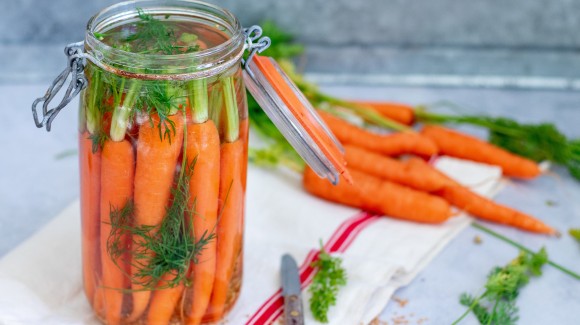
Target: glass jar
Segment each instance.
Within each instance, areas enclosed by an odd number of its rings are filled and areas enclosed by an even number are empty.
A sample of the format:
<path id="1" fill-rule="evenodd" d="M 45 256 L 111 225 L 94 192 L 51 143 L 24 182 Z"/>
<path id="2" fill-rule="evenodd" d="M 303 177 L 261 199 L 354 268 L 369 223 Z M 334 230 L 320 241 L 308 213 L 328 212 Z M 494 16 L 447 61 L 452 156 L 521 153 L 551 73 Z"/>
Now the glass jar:
<path id="1" fill-rule="evenodd" d="M 118 3 L 99 12 L 89 21 L 84 42 L 73 43 L 65 48 L 68 64 L 42 97 L 33 102 L 32 111 L 36 125 L 50 130 L 54 117 L 80 92 L 79 128 L 82 234 L 82 259 L 84 292 L 96 315 L 106 324 L 204 324 L 222 321 L 240 294 L 243 259 L 242 253 L 248 141 L 248 120 L 245 85 L 281 132 L 316 173 L 336 183 L 341 175 L 348 179 L 341 147 L 303 95 L 273 59 L 257 55 L 269 45 L 268 37 L 260 38 L 261 30 L 257 25 L 245 30 L 231 13 L 213 5 L 191 0 L 139 0 Z M 56 107 L 49 109 L 50 103 L 61 89 L 66 89 L 62 100 Z M 242 59 L 245 49 L 249 55 Z M 70 79 L 68 87 L 62 87 Z"/>
<path id="2" fill-rule="evenodd" d="M 98 317 L 108 324 L 134 323 L 157 324 L 181 323 L 196 324 L 220 321 L 234 304 L 240 292 L 242 272 L 242 248 L 248 129 L 247 106 L 240 62 L 245 39 L 240 23 L 230 13 L 211 5 L 197 2 L 164 0 L 121 3 L 103 10 L 89 21 L 85 42 L 86 54 L 96 58 L 96 62 L 88 61 L 84 71 L 88 84 L 81 94 L 79 135 L 81 186 L 84 291 Z"/>

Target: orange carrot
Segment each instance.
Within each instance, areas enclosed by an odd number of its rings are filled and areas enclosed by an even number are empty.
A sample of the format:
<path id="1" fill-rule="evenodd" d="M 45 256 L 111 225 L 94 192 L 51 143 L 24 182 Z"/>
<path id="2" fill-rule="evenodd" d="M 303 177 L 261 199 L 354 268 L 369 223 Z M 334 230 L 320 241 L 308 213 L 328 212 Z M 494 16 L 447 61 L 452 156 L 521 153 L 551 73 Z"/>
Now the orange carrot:
<path id="1" fill-rule="evenodd" d="M 454 205 L 480 219 L 515 227 L 524 230 L 532 232 L 548 234 L 553 235 L 557 233 L 555 230 L 541 221 L 529 215 L 511 208 L 496 203 L 471 191 L 467 188 L 460 185 L 445 187 L 441 190 L 435 192 L 435 193 Z"/>
<path id="2" fill-rule="evenodd" d="M 483 220 L 515 227 L 524 230 L 538 233 L 555 234 L 555 230 L 534 217 L 495 202 L 478 194 L 463 186 L 429 165 L 421 159 L 415 158 L 411 158 L 407 163 L 423 170 L 425 175 L 432 174 L 437 175 L 446 180 L 445 186 L 432 193 L 443 198 L 451 204 L 471 214 L 475 217 Z"/>
<path id="3" fill-rule="evenodd" d="M 415 116 L 413 107 L 405 104 L 385 102 L 363 101 L 350 101 L 353 103 L 362 106 L 366 107 L 373 110 L 383 116 L 390 119 L 406 125 L 410 125 L 414 124 Z"/>
<path id="4" fill-rule="evenodd" d="M 196 241 L 205 236 L 209 236 L 216 230 L 220 176 L 220 140 L 217 128 L 211 119 L 203 123 L 189 124 L 187 128 L 186 148 L 185 150 L 189 166 L 195 161 L 194 169 L 189 182 L 189 190 L 190 196 L 189 205 L 193 212 L 193 227 L 194 237 Z M 216 262 L 216 239 L 208 242 L 197 257 L 193 269 L 193 284 L 187 295 L 191 297 L 189 304 L 186 308 L 186 325 L 199 325 L 209 303 L 214 282 Z"/>
<path id="5" fill-rule="evenodd" d="M 152 122 L 148 121 L 141 125 L 139 131 L 139 138 L 137 146 L 137 153 L 135 177 L 135 226 L 156 226 L 160 224 L 165 214 L 174 181 L 175 170 L 183 142 L 183 117 L 180 113 L 168 117 L 167 123 L 159 125 L 159 118 L 156 114 L 151 116 Z M 128 321 L 134 321 L 139 318 L 147 307 L 151 292 L 143 289 L 141 284 L 133 283 L 133 308 Z M 143 261 L 132 260 L 132 276 L 137 273 L 139 263 Z M 169 137 L 163 136 L 166 131 L 170 132 Z M 138 279 L 140 281 L 145 282 L 149 279 Z M 173 122 L 173 128 L 167 125 Z M 136 246 L 142 246 L 138 242 Z M 137 241 L 142 240 L 137 237 Z"/>
<path id="6" fill-rule="evenodd" d="M 222 143 L 220 157 L 220 178 L 219 199 L 220 205 L 217 233 L 217 258 L 215 280 L 211 300 L 203 321 L 216 321 L 222 318 L 226 310 L 228 297 L 231 287 L 231 282 L 236 262 L 241 254 L 242 240 L 244 197 L 244 190 L 242 182 L 245 164 L 243 160 L 245 156 L 243 140 L 239 139 L 233 142 Z"/>
<path id="7" fill-rule="evenodd" d="M 435 142 L 439 148 L 441 154 L 480 162 L 500 166 L 504 175 L 509 176 L 523 178 L 533 178 L 540 175 L 541 171 L 538 165 L 534 162 L 528 159 L 518 156 L 498 147 L 471 136 L 438 126 L 428 125 L 423 128 L 421 133 Z"/>
<path id="8" fill-rule="evenodd" d="M 311 169 L 307 167 L 303 176 L 303 185 L 308 192 L 327 200 L 383 214 L 392 217 L 412 221 L 426 223 L 440 223 L 446 221 L 451 215 L 449 204 L 440 198 L 380 179 L 356 170 L 350 170 L 354 181 L 352 185 L 344 181 L 335 186 L 315 174 Z"/>
<path id="9" fill-rule="evenodd" d="M 351 145 L 345 145 L 345 157 L 349 168 L 361 171 L 376 177 L 415 189 L 426 192 L 431 192 L 442 188 L 448 181 L 443 177 L 436 173 L 429 172 L 430 166 L 426 166 L 427 170 L 422 165 L 418 165 L 410 161 L 406 162 L 401 161 L 385 156 Z"/>
<path id="10" fill-rule="evenodd" d="M 156 325 L 166 325 L 170 323 L 173 313 L 174 315 L 175 307 L 180 301 L 184 287 L 183 283 L 179 283 L 176 287 L 155 290 L 152 297 L 147 316 L 147 324 Z M 167 272 L 162 278 L 160 282 L 162 284 L 167 283 L 175 279 L 175 275 Z"/>
<path id="11" fill-rule="evenodd" d="M 102 151 L 101 176 L 101 199 L 100 203 L 101 229 L 102 283 L 102 289 L 104 293 L 104 301 L 105 317 L 107 324 L 119 324 L 122 318 L 123 292 L 119 289 L 124 289 L 125 279 L 123 268 L 124 259 L 113 260 L 107 250 L 107 244 L 111 231 L 111 214 L 124 208 L 131 199 L 133 192 L 134 168 L 134 158 L 132 145 L 128 141 L 124 140 L 119 142 L 107 141 L 104 145 Z"/>
<path id="12" fill-rule="evenodd" d="M 415 154 L 423 156 L 429 156 L 437 154 L 438 150 L 434 142 L 425 137 L 413 132 L 402 132 L 386 135 L 382 135 L 374 133 L 359 127 L 323 111 L 318 111 L 320 115 L 337 138 L 344 144 L 350 144 L 386 155 L 395 156 L 405 154 Z"/>
<path id="13" fill-rule="evenodd" d="M 244 161 L 243 159 L 245 165 L 242 170 L 247 170 L 248 156 L 249 134 L 249 118 L 247 117 L 245 118 L 240 120 L 240 126 L 239 124 L 240 132 L 240 138 L 244 143 L 244 150 L 245 154 Z M 244 173 L 242 181 L 243 183 L 243 187 L 246 188 L 247 180 L 246 173 Z"/>
<path id="14" fill-rule="evenodd" d="M 81 196 L 82 236 L 82 259 L 84 292 L 90 304 L 93 305 L 93 300 L 95 296 L 95 289 L 97 285 L 97 280 L 101 277 L 100 273 L 101 269 L 100 260 L 100 229 L 101 225 L 99 208 L 100 204 L 101 151 L 93 152 L 92 141 L 88 132 L 80 133 L 79 144 L 79 164 L 81 188 Z"/>

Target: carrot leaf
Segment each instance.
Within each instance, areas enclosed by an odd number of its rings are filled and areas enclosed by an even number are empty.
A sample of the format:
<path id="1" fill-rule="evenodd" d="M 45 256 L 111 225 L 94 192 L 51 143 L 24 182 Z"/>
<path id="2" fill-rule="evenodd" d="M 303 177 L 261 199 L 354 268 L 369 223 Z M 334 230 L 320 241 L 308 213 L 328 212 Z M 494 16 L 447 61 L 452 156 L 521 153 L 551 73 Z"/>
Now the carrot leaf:
<path id="1" fill-rule="evenodd" d="M 460 303 L 468 308 L 466 312 L 452 324 L 458 324 L 471 310 L 481 324 L 515 324 L 518 319 L 516 301 L 522 287 L 529 283 L 530 277 L 541 275 L 541 269 L 548 261 L 547 253 L 543 247 L 538 253 L 531 253 L 523 251 L 513 260 L 503 267 L 495 267 L 488 276 L 487 282 L 484 286 L 484 293 L 477 297 L 464 293 L 460 297 Z"/>

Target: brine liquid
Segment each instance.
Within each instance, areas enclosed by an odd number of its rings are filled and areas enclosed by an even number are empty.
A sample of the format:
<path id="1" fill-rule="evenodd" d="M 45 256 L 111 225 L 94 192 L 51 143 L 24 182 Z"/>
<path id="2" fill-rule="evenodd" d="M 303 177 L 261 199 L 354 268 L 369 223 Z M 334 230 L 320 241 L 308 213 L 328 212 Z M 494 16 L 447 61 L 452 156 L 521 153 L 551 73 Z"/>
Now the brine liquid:
<path id="1" fill-rule="evenodd" d="M 221 74 L 200 80 L 178 81 L 152 81 L 128 79 L 109 73 L 89 63 L 85 71 L 90 85 L 83 91 L 80 109 L 79 146 L 81 185 L 83 272 L 85 293 L 99 319 L 108 324 L 187 324 L 214 323 L 223 319 L 238 297 L 241 285 L 244 202 L 246 181 L 248 124 L 245 91 L 238 65 Z M 159 19 L 152 24 L 161 22 L 165 27 L 143 26 L 141 21 L 111 29 L 100 36 L 110 45 L 136 51 L 164 54 L 165 50 L 194 51 L 224 42 L 225 33 L 205 26 Z M 139 29 L 143 28 L 149 33 L 170 32 L 164 40 L 149 37 Z M 165 46 L 171 43 L 175 48 L 169 49 Z"/>

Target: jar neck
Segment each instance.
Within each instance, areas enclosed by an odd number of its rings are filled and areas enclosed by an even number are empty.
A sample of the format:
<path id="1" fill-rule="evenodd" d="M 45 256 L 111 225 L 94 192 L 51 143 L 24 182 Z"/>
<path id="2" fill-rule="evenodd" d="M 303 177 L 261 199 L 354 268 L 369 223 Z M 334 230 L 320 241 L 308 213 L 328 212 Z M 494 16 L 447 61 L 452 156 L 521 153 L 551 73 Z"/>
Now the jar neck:
<path id="1" fill-rule="evenodd" d="M 182 80 L 203 78 L 218 74 L 239 63 L 243 54 L 245 38 L 241 25 L 234 15 L 224 9 L 204 2 L 191 0 L 139 0 L 122 2 L 106 8 L 91 18 L 88 23 L 86 32 L 85 45 L 87 54 L 96 65 L 110 72 L 127 77 L 154 80 Z M 179 20 L 192 22 L 216 29 L 226 37 L 225 41 L 212 47 L 195 52 L 180 54 L 146 54 L 129 52 L 110 46 L 96 37 L 116 27 L 140 20 L 138 9 L 155 17 L 174 17 Z"/>

